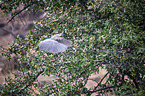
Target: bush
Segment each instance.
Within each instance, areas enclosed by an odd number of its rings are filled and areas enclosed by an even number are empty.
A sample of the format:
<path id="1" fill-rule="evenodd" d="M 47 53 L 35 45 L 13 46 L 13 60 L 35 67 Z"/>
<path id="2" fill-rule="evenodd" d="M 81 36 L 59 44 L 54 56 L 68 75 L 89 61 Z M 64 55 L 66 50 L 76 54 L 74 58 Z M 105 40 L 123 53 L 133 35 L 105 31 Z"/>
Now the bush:
<path id="1" fill-rule="evenodd" d="M 33 10 L 35 10 L 38 8 L 43 9 L 46 17 L 39 22 L 35 22 L 33 30 L 28 34 L 24 40 L 21 40 L 21 38 L 17 37 L 17 42 L 13 44 L 7 49 L 3 49 L 3 55 L 10 59 L 11 54 L 15 54 L 19 64 L 19 72 L 16 74 L 14 79 L 8 78 L 3 86 L 3 90 L 1 91 L 1 95 L 14 95 L 23 94 L 27 95 L 34 94 L 34 88 L 39 89 L 40 93 L 39 95 L 78 95 L 85 94 L 90 95 L 95 92 L 98 94 L 105 94 L 110 91 L 117 95 L 142 95 L 145 93 L 144 88 L 145 84 L 144 81 L 145 69 L 144 65 L 145 47 L 145 40 L 143 14 L 143 0 L 134 0 L 130 1 L 126 0 L 106 1 L 99 0 L 95 1 L 91 0 L 77 0 L 69 1 L 59 0 L 58 2 L 54 1 L 49 1 L 45 2 L 41 0 L 34 4 L 40 5 Z M 42 51 L 37 47 L 38 42 L 46 37 L 56 33 L 63 33 L 65 38 L 69 37 L 69 40 L 73 41 L 73 46 L 69 48 L 66 52 L 56 54 Z M 103 68 L 108 71 L 93 90 L 86 89 L 85 86 L 87 82 L 90 75 L 95 72 L 99 72 L 99 68 Z M 49 76 L 52 75 L 56 78 L 52 82 L 52 84 L 44 84 L 43 87 L 44 89 L 38 87 L 39 83 L 35 82 L 40 74 Z M 4 10 L 10 12 L 12 7 L 8 4 L 10 6 Z M 106 83 L 102 84 L 103 78 L 107 78 Z M 29 3 L 24 3 L 24 5 L 28 5 L 33 2 L 27 2 Z M 6 5 L 7 3 L 2 3 L 2 7 Z M 22 1 L 18 3 L 21 3 L 25 1 Z"/>

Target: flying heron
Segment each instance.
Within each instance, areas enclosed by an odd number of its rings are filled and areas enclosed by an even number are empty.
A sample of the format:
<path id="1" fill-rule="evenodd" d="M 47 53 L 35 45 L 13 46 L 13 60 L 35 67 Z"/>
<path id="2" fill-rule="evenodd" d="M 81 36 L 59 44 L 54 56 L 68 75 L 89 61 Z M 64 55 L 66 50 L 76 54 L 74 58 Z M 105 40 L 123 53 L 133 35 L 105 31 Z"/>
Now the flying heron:
<path id="1" fill-rule="evenodd" d="M 66 38 L 61 37 L 59 37 L 63 35 L 61 33 L 57 33 L 59 34 L 56 34 L 42 41 L 39 41 L 41 42 L 37 45 L 39 46 L 41 50 L 54 53 L 57 53 L 66 51 L 68 47 L 70 47 L 72 45 L 72 41 L 68 40 L 64 39 Z"/>

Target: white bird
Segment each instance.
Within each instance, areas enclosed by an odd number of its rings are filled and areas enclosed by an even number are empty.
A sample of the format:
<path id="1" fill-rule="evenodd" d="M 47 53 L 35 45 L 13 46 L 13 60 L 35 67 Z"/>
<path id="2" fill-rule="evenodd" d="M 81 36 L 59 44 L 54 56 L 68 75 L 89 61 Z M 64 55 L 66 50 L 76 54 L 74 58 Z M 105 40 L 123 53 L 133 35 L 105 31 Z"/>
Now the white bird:
<path id="1" fill-rule="evenodd" d="M 55 34 L 55 35 L 42 41 L 39 41 L 41 42 L 37 45 L 39 46 L 41 50 L 50 52 L 55 53 L 63 52 L 67 50 L 67 48 L 71 46 L 72 45 L 72 41 L 64 39 L 65 38 L 59 37 L 63 34 L 60 33 L 59 34 Z"/>

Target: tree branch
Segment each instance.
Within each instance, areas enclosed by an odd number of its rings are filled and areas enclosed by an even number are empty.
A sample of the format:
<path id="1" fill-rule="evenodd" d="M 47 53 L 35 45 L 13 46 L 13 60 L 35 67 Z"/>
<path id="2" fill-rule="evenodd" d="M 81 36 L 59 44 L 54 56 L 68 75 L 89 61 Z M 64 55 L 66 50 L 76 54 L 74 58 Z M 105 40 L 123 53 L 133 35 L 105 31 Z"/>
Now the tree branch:
<path id="1" fill-rule="evenodd" d="M 14 95 L 16 93 L 17 95 L 18 93 L 21 94 L 23 92 L 23 89 L 25 89 L 28 88 L 31 84 L 30 82 L 34 82 L 38 78 L 39 75 L 41 75 L 44 72 L 44 70 L 42 70 L 38 72 L 37 75 L 34 76 L 33 78 L 28 79 L 25 82 L 23 82 L 23 85 L 20 86 L 20 89 L 18 88 L 18 90 L 16 90 L 11 93 L 11 92 L 5 94 L 11 94 L 11 95 Z M 23 88 L 24 85 L 25 87 Z M 32 80 L 32 81 L 29 81 Z M 28 83 L 26 84 L 26 83 Z M 19 87 L 17 86 L 17 87 Z M 26 86 L 25 85 L 26 85 Z"/>
<path id="2" fill-rule="evenodd" d="M 4 29 L 1 29 L 4 31 L 11 34 L 16 38 L 16 34 L 15 34 L 12 32 L 8 30 Z"/>
<path id="3" fill-rule="evenodd" d="M 95 91 L 100 84 L 101 84 L 104 79 L 109 73 L 106 73 L 103 78 L 102 78 L 98 84 L 94 89 Z"/>
<path id="4" fill-rule="evenodd" d="M 42 71 L 38 72 L 36 76 L 30 79 L 31 80 L 32 80 L 33 83 L 38 77 L 40 75 L 44 72 L 44 70 L 40 70 Z M 29 82 L 23 89 L 25 89 L 30 86 Z M 27 83 L 29 81 L 30 80 L 27 81 L 25 82 Z M 22 90 L 18 91 L 21 92 L 21 91 Z M 24 84 L 25 84 L 25 83 L 24 82 Z"/>
<path id="5" fill-rule="evenodd" d="M 132 79 L 137 89 L 139 89 L 138 83 L 137 82 L 134 77 L 130 74 L 131 73 L 127 71 L 123 72 Z"/>
<path id="6" fill-rule="evenodd" d="M 86 93 L 91 94 L 95 92 L 104 90 L 116 87 L 120 87 L 118 86 L 110 86 L 103 88 L 94 90 L 92 91 L 89 90 L 83 93 L 88 94 Z"/>
<path id="7" fill-rule="evenodd" d="M 11 18 L 6 24 L 7 24 L 12 21 L 15 17 L 23 11 L 27 9 L 27 8 L 31 6 L 38 1 L 35 1 L 30 4 L 26 6 L 21 10 L 18 12 L 13 16 Z"/>

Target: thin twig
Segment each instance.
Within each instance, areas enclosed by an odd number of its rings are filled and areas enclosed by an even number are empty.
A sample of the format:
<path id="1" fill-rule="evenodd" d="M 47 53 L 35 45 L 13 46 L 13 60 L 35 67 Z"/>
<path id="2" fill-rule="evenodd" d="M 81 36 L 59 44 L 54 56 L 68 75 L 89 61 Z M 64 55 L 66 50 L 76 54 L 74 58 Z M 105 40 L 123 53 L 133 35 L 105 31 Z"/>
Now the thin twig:
<path id="1" fill-rule="evenodd" d="M 45 71 L 43 70 L 41 70 L 41 71 L 37 73 L 37 74 L 33 79 L 32 77 L 32 82 L 34 82 L 38 77 L 40 75 Z M 25 89 L 29 86 L 31 85 L 29 84 L 25 86 L 24 89 Z M 29 81 L 29 80 L 28 79 L 28 81 Z M 27 83 L 27 82 L 26 81 L 26 83 Z"/>
<path id="2" fill-rule="evenodd" d="M 100 85 L 104 79 L 109 73 L 109 72 L 105 74 L 103 78 L 102 78 L 98 84 L 94 89 L 95 91 L 99 85 L 100 87 Z"/>
<path id="3" fill-rule="evenodd" d="M 15 34 L 12 32 L 8 30 L 4 29 L 1 29 L 4 31 L 11 34 L 16 38 L 16 34 Z"/>

